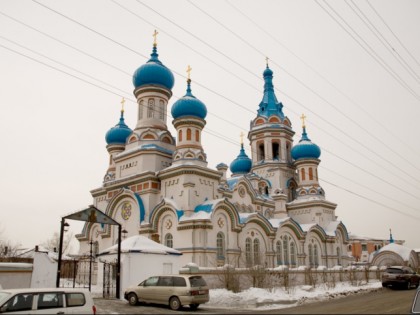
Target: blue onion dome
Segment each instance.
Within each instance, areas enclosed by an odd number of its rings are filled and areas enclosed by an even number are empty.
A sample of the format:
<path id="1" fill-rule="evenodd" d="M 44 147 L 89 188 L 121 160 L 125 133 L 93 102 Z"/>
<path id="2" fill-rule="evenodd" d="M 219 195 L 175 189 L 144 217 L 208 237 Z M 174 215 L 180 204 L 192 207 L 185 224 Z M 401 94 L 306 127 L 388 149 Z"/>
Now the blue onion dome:
<path id="1" fill-rule="evenodd" d="M 320 157 L 321 153 L 319 146 L 311 142 L 307 135 L 305 126 L 303 126 L 303 130 L 302 137 L 297 145 L 294 146 L 291 151 L 292 158 L 295 160 L 302 159 L 317 159 Z"/>
<path id="2" fill-rule="evenodd" d="M 124 118 L 124 110 L 121 110 L 121 116 L 118 124 L 113 127 L 106 133 L 105 138 L 107 144 L 125 144 L 128 137 L 131 135 L 132 131 L 125 123 Z"/>
<path id="3" fill-rule="evenodd" d="M 250 172 L 252 165 L 252 161 L 246 154 L 243 145 L 243 143 L 241 143 L 241 149 L 239 154 L 236 159 L 231 162 L 230 166 L 230 170 L 234 175 L 239 174 L 246 174 Z"/>
<path id="4" fill-rule="evenodd" d="M 153 46 L 153 52 L 151 53 L 151 57 L 147 62 L 147 63 L 141 66 L 134 72 L 133 77 L 133 84 L 135 88 L 137 88 L 146 85 L 157 85 L 162 86 L 170 90 L 174 87 L 174 78 L 173 74 L 158 58 L 157 47 L 155 43 Z"/>
<path id="5" fill-rule="evenodd" d="M 171 113 L 174 119 L 184 116 L 194 116 L 202 119 L 206 119 L 205 118 L 207 114 L 207 109 L 205 104 L 194 96 L 191 92 L 191 81 L 189 78 L 187 81 L 187 89 L 186 94 L 174 103 L 171 109 Z"/>

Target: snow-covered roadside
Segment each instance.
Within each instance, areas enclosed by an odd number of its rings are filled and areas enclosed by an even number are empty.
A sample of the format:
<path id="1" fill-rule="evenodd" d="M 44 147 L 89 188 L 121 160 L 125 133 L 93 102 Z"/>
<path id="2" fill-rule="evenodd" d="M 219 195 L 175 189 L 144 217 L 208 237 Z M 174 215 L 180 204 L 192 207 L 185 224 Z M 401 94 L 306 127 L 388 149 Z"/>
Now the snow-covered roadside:
<path id="1" fill-rule="evenodd" d="M 337 283 L 334 289 L 325 285 L 320 285 L 315 288 L 306 285 L 290 288 L 288 292 L 281 288 L 274 288 L 270 290 L 257 288 L 251 288 L 239 293 L 234 293 L 225 289 L 216 289 L 210 290 L 210 301 L 202 306 L 206 308 L 224 308 L 251 309 L 255 308 L 262 309 L 276 309 L 290 307 L 310 302 L 316 301 L 327 300 L 333 298 L 342 297 L 364 291 L 369 291 L 376 290 L 382 287 L 381 281 L 370 281 L 369 283 L 357 286 L 344 282 Z"/>

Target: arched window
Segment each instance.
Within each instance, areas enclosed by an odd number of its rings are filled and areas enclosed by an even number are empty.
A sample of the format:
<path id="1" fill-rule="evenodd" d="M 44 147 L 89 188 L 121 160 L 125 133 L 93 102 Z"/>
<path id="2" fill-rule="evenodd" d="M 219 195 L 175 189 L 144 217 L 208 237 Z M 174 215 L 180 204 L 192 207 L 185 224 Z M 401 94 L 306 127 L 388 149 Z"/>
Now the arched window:
<path id="1" fill-rule="evenodd" d="M 348 245 L 348 251 L 352 251 L 352 245 Z"/>
<path id="2" fill-rule="evenodd" d="M 305 180 L 305 169 L 303 168 L 301 168 L 301 180 Z"/>
<path id="3" fill-rule="evenodd" d="M 337 265 L 341 265 L 341 252 L 339 247 L 336 248 L 337 254 Z"/>
<path id="4" fill-rule="evenodd" d="M 252 262 L 251 247 L 251 239 L 249 238 L 247 238 L 245 243 L 245 247 L 246 263 L 247 267 L 248 267 L 252 266 Z"/>
<path id="5" fill-rule="evenodd" d="M 296 266 L 296 251 L 295 244 L 292 240 L 290 243 L 290 258 L 291 264 L 292 266 Z"/>
<path id="6" fill-rule="evenodd" d="M 276 255 L 277 265 L 282 265 L 282 244 L 280 240 L 278 240 L 276 244 Z"/>
<path id="7" fill-rule="evenodd" d="M 285 265 L 289 265 L 289 249 L 288 238 L 286 237 L 284 237 L 283 242 L 283 247 L 284 259 L 284 263 Z"/>
<path id="8" fill-rule="evenodd" d="M 165 108 L 164 103 L 161 99 L 159 102 L 159 118 L 163 120 L 164 118 L 164 116 L 165 112 L 164 114 Z"/>
<path id="9" fill-rule="evenodd" d="M 258 148 L 258 152 L 257 157 L 258 161 L 261 161 L 265 159 L 264 143 L 263 142 L 259 144 L 257 150 Z"/>
<path id="10" fill-rule="evenodd" d="M 154 99 L 149 99 L 148 104 L 148 110 L 147 117 L 149 118 L 153 118 L 154 116 L 154 106 L 155 102 Z"/>
<path id="11" fill-rule="evenodd" d="M 260 263 L 260 243 L 258 238 L 254 239 L 253 249 L 254 253 L 254 265 L 259 265 Z"/>
<path id="12" fill-rule="evenodd" d="M 139 120 L 143 118 L 144 105 L 144 101 L 142 99 L 139 104 L 138 111 L 138 118 Z"/>
<path id="13" fill-rule="evenodd" d="M 314 244 L 314 266 L 317 267 L 319 266 L 318 251 L 318 249 L 317 244 Z"/>
<path id="14" fill-rule="evenodd" d="M 95 241 L 93 244 L 93 252 L 94 256 L 98 255 L 99 253 L 99 245 L 98 241 Z"/>
<path id="15" fill-rule="evenodd" d="M 221 232 L 220 231 L 217 235 L 216 245 L 217 249 L 217 259 L 220 260 L 224 260 L 225 258 L 225 238 L 223 233 Z"/>
<path id="16" fill-rule="evenodd" d="M 186 138 L 187 142 L 189 140 L 191 140 L 191 130 L 189 127 L 187 130 L 187 134 Z"/>
<path id="17" fill-rule="evenodd" d="M 309 180 L 313 180 L 313 170 L 311 166 L 309 169 Z"/>
<path id="18" fill-rule="evenodd" d="M 167 233 L 169 234 L 166 234 L 164 238 L 164 243 L 165 241 L 164 245 L 170 248 L 173 248 L 173 237 L 171 233 Z"/>
<path id="19" fill-rule="evenodd" d="M 272 155 L 273 160 L 279 160 L 280 158 L 280 147 L 278 142 L 273 142 L 272 145 L 272 153 L 273 157 Z"/>
<path id="20" fill-rule="evenodd" d="M 200 141 L 200 135 L 199 130 L 196 130 L 195 133 L 195 141 L 198 142 Z"/>
<path id="21" fill-rule="evenodd" d="M 178 139 L 179 137 L 179 142 L 183 141 L 182 140 L 182 130 L 180 130 L 179 132 L 179 136 Z"/>
<path id="22" fill-rule="evenodd" d="M 314 266 L 314 264 L 313 249 L 312 244 L 309 244 L 308 248 L 309 260 L 309 266 L 312 267 Z"/>

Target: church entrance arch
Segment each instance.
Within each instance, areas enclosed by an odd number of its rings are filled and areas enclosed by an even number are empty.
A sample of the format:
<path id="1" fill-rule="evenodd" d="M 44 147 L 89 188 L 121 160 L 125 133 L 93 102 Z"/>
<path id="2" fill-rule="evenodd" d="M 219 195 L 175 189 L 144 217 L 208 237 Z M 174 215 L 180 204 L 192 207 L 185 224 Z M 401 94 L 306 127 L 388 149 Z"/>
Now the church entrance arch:
<path id="1" fill-rule="evenodd" d="M 66 220 L 72 220 L 88 222 L 92 224 L 97 223 L 101 224 L 118 225 L 118 245 L 117 262 L 115 268 L 115 277 L 116 281 L 115 288 L 115 296 L 118 300 L 120 297 L 120 281 L 121 259 L 121 239 L 122 229 L 121 224 L 92 205 L 85 209 L 69 215 L 62 217 L 60 232 L 60 239 L 58 261 L 58 265 L 56 281 L 56 287 L 66 286 L 64 279 L 66 279 L 66 274 L 63 268 L 62 254 L 64 229 L 67 224 Z M 74 288 L 76 281 L 78 272 L 84 274 L 79 276 L 87 277 L 87 281 L 89 290 L 91 290 L 93 267 L 93 242 L 91 241 L 91 248 L 89 257 L 79 261 L 83 264 L 74 267 L 73 281 L 72 285 Z"/>

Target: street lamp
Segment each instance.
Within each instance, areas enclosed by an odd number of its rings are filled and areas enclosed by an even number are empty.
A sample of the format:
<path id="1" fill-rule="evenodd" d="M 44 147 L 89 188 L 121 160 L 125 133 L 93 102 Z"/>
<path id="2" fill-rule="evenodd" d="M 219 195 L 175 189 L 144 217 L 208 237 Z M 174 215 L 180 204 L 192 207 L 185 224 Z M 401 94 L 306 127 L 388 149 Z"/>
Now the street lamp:
<path id="1" fill-rule="evenodd" d="M 66 221 L 63 226 L 64 226 L 64 232 L 67 232 L 68 231 L 68 227 L 70 226 Z"/>
<path id="2" fill-rule="evenodd" d="M 123 235 L 123 239 L 127 238 L 126 237 L 126 234 L 129 232 L 125 229 L 124 229 L 121 231 Z"/>

